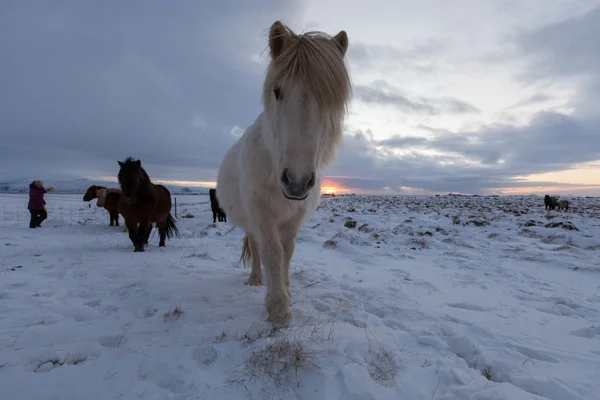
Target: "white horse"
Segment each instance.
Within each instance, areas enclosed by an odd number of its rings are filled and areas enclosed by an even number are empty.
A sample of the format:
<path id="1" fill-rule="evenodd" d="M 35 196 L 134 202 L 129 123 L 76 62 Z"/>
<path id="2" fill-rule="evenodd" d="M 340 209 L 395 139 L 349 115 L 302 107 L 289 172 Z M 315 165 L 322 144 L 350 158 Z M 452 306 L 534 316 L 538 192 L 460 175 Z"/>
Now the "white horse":
<path id="1" fill-rule="evenodd" d="M 225 155 L 218 173 L 217 184 L 217 195 L 219 202 L 233 223 L 245 231 L 241 260 L 251 260 L 252 270 L 246 285 L 262 285 L 261 260 L 264 265 L 267 277 L 267 291 L 265 303 L 269 321 L 276 325 L 286 325 L 293 316 L 289 306 L 290 292 L 289 266 L 294 251 L 297 234 L 302 224 L 316 208 L 320 199 L 322 172 L 334 159 L 342 138 L 343 123 L 351 96 L 352 86 L 345 58 L 349 38 L 344 30 L 333 37 L 321 32 L 311 32 L 300 35 L 296 34 L 277 20 L 270 28 L 269 37 L 270 61 L 263 86 L 262 99 L 264 110 Z"/>

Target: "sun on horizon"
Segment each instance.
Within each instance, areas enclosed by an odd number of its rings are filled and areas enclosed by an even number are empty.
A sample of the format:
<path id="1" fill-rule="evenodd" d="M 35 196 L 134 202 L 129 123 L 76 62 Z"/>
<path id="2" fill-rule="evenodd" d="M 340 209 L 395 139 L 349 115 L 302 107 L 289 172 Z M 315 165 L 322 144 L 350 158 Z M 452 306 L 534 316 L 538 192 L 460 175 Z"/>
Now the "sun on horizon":
<path id="1" fill-rule="evenodd" d="M 321 192 L 325 194 L 336 194 L 336 188 L 332 186 L 322 186 Z"/>

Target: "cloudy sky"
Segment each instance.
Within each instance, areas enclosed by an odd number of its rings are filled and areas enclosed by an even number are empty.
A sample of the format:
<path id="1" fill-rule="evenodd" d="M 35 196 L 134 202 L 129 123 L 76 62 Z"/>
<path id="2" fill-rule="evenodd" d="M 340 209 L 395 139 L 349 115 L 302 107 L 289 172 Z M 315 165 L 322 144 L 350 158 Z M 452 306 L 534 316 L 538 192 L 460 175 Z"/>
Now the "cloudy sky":
<path id="1" fill-rule="evenodd" d="M 343 28 L 349 35 L 348 59 L 354 85 L 354 96 L 343 143 L 335 163 L 328 170 L 328 187 L 366 193 L 562 193 L 600 195 L 600 0 L 452 0 L 369 0 L 225 0 L 209 2 L 188 0 L 173 2 L 149 0 L 91 2 L 58 0 L 50 2 L 0 1 L 0 179 L 58 179 L 73 177 L 114 177 L 118 171 L 117 161 L 132 156 L 141 159 L 153 180 L 212 182 L 224 153 L 261 110 L 260 91 L 267 61 L 266 35 L 271 24 L 279 19 L 297 31 L 322 30 L 333 35 Z"/>

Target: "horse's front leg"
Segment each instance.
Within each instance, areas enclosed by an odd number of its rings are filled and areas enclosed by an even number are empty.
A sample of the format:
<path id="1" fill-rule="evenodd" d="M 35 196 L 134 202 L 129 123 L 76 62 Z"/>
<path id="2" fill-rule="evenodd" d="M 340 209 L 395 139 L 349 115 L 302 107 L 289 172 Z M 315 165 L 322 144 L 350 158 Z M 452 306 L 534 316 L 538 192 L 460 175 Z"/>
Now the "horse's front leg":
<path id="1" fill-rule="evenodd" d="M 147 230 L 146 231 L 145 240 L 144 245 L 148 245 L 149 241 L 149 239 L 151 232 L 153 228 L 153 227 L 152 223 L 150 223 L 146 225 Z"/>
<path id="2" fill-rule="evenodd" d="M 291 260 L 295 249 L 295 245 L 297 234 L 296 230 L 291 227 L 287 227 L 281 231 L 281 235 L 280 237 L 283 250 L 283 277 L 287 292 L 289 297 L 291 297 L 291 293 L 289 272 Z"/>
<path id="3" fill-rule="evenodd" d="M 134 251 L 140 251 L 136 249 L 138 248 L 138 232 L 137 221 L 134 221 L 126 218 L 125 221 L 125 225 L 128 231 L 129 235 L 129 237 L 134 247 Z"/>
<path id="4" fill-rule="evenodd" d="M 150 231 L 149 227 L 147 222 L 140 222 L 138 227 L 137 236 L 137 244 L 136 242 L 134 251 L 137 252 L 141 252 L 145 251 L 144 248 L 147 241 L 149 231 Z"/>
<path id="5" fill-rule="evenodd" d="M 262 285 L 262 275 L 260 253 L 260 248 L 258 243 L 252 234 L 246 233 L 248 240 L 248 244 L 250 248 L 251 258 L 251 273 L 249 278 L 246 283 L 247 285 L 254 286 L 258 286 Z"/>
<path id="6" fill-rule="evenodd" d="M 291 320 L 293 316 L 289 306 L 289 296 L 284 282 L 283 265 L 283 248 L 280 242 L 278 232 L 274 229 L 262 229 L 259 234 L 258 238 L 260 251 L 260 258 L 265 267 L 267 275 L 267 294 L 265 298 L 265 304 L 268 315 L 268 321 L 276 325 L 285 325 Z"/>

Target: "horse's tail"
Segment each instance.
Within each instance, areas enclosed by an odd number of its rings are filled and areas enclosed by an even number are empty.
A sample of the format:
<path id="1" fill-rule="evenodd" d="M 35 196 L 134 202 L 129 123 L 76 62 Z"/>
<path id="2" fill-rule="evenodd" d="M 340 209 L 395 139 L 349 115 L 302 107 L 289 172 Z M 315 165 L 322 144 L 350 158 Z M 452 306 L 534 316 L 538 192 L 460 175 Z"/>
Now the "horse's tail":
<path id="1" fill-rule="evenodd" d="M 179 231 L 175 223 L 175 218 L 171 215 L 173 214 L 169 213 L 166 219 L 166 237 L 170 239 L 173 235 L 174 234 L 179 237 Z"/>
<path id="2" fill-rule="evenodd" d="M 243 240 L 242 251 L 241 256 L 239 262 L 242 262 L 245 267 L 247 264 L 251 259 L 251 251 L 249 243 L 249 240 L 247 235 L 245 235 Z"/>

